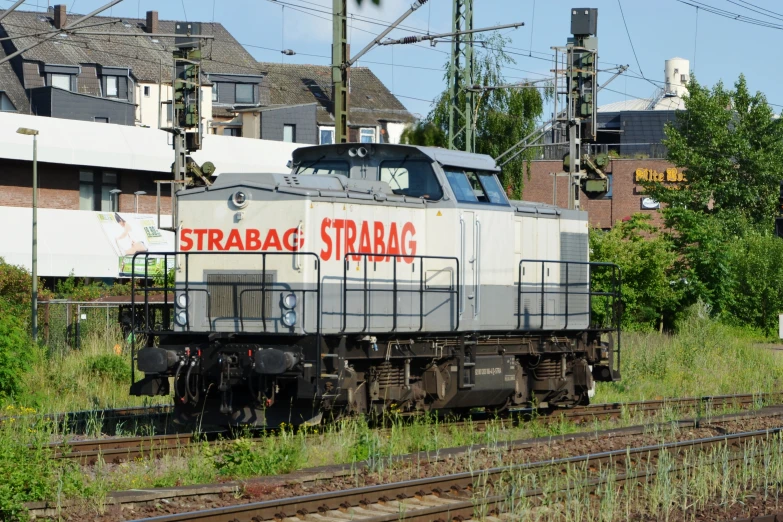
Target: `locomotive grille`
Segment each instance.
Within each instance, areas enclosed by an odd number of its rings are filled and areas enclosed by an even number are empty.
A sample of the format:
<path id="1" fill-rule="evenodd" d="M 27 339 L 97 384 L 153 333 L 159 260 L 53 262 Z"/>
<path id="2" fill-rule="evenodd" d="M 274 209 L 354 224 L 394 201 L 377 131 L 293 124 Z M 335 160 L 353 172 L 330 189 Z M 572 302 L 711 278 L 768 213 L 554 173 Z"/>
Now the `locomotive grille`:
<path id="1" fill-rule="evenodd" d="M 210 316 L 212 319 L 229 318 L 257 319 L 262 319 L 262 285 L 264 274 L 260 273 L 226 274 L 207 274 L 207 288 L 209 295 Z M 274 274 L 268 273 L 264 276 L 266 280 L 265 306 L 265 319 L 269 318 L 272 313 Z"/>

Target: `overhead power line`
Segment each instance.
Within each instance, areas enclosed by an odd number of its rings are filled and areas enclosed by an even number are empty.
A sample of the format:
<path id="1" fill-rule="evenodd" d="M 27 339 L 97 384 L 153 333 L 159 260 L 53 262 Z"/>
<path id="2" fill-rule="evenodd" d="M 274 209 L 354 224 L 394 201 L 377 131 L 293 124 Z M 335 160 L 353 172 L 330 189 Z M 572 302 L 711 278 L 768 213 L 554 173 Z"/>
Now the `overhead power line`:
<path id="1" fill-rule="evenodd" d="M 774 23 L 769 21 L 751 17 L 723 9 L 717 8 L 708 4 L 695 0 L 677 0 L 678 2 L 707 12 L 731 20 L 757 26 L 780 30 L 783 30 L 783 24 Z"/>
<path id="2" fill-rule="evenodd" d="M 634 57 L 642 77 L 646 80 L 647 79 L 644 74 L 637 55 L 626 21 L 620 0 L 617 0 L 618 6 L 620 10 L 625 29 L 631 46 Z"/>

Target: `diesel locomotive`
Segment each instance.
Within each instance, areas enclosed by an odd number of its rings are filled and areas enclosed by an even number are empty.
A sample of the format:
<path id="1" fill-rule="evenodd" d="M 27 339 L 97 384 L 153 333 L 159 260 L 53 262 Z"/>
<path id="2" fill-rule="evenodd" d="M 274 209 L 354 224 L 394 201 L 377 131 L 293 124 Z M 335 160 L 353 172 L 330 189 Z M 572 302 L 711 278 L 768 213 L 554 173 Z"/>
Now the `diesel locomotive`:
<path id="1" fill-rule="evenodd" d="M 257 425 L 316 422 L 325 417 L 384 412 L 464 411 L 479 407 L 494 410 L 531 406 L 558 408 L 588 403 L 594 382 L 620 379 L 621 277 L 616 265 L 590 262 L 587 213 L 536 203 L 509 200 L 498 178 L 500 170 L 491 157 L 437 148 L 384 144 L 340 144 L 299 148 L 293 154 L 290 174 L 220 174 L 213 183 L 181 189 L 174 194 L 177 252 L 136 255 L 156 258 L 173 276 L 154 289 L 137 277 L 133 282 L 134 378 L 131 395 L 173 395 L 178 420 Z M 170 306 L 151 314 L 147 303 L 162 291 Z"/>

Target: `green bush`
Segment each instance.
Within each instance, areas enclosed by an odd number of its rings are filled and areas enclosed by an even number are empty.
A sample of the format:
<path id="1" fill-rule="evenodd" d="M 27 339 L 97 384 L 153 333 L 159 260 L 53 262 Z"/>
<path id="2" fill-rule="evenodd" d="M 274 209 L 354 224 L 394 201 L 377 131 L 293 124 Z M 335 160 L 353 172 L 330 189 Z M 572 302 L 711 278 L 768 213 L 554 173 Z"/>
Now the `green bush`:
<path id="1" fill-rule="evenodd" d="M 756 231 L 748 231 L 740 239 L 727 243 L 728 257 L 728 279 L 731 284 L 725 307 L 725 315 L 729 322 L 739 325 L 747 325 L 761 330 L 770 335 L 778 330 L 778 314 L 783 312 L 783 241 L 769 233 L 760 233 Z"/>
<path id="2" fill-rule="evenodd" d="M 36 350 L 30 341 L 25 324 L 16 316 L 7 312 L 0 314 L 0 398 L 13 398 L 22 390 L 24 374 L 29 370 L 36 355 Z M 0 313 L 5 309 L 0 300 Z"/>
<path id="3" fill-rule="evenodd" d="M 619 223 L 608 232 L 592 229 L 590 235 L 591 261 L 613 262 L 619 266 L 622 274 L 622 292 L 625 309 L 623 316 L 623 325 L 626 329 L 648 331 L 659 327 L 662 322 L 671 328 L 676 320 L 676 312 L 681 299 L 682 285 L 677 274 L 677 255 L 669 241 L 651 223 L 648 215 L 636 214 L 628 221 Z M 593 274 L 593 283 L 600 289 L 608 290 L 608 271 L 595 270 Z M 595 308 L 604 302 L 595 298 Z M 597 309 L 593 311 L 600 315 L 603 311 Z"/>
<path id="4" fill-rule="evenodd" d="M 114 354 L 104 354 L 92 357 L 88 361 L 88 367 L 90 372 L 97 376 L 119 382 L 128 381 L 131 375 L 131 368 L 127 358 Z"/>
<path id="5" fill-rule="evenodd" d="M 4 314 L 13 314 L 23 318 L 29 317 L 30 311 L 32 280 L 30 273 L 22 267 L 6 263 L 2 257 L 0 257 L 0 306 L 0 311 Z"/>

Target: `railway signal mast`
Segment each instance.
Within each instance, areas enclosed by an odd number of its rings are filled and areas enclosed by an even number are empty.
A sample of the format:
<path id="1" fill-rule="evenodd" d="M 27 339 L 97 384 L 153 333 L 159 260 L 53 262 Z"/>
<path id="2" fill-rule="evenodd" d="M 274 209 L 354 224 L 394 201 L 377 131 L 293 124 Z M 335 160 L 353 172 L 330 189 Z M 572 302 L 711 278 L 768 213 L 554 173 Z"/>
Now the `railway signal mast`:
<path id="1" fill-rule="evenodd" d="M 572 8 L 571 13 L 571 28 L 572 36 L 565 47 L 555 47 L 555 103 L 554 112 L 556 116 L 555 126 L 566 129 L 568 135 L 569 153 L 565 163 L 570 176 L 570 184 L 569 209 L 580 209 L 580 193 L 583 186 L 586 192 L 605 194 L 608 190 L 608 179 L 596 164 L 592 162 L 588 154 L 583 155 L 582 146 L 583 141 L 594 141 L 597 133 L 597 112 L 596 95 L 598 90 L 597 81 L 597 28 L 598 10 L 594 8 Z M 564 95 L 565 101 L 564 113 L 558 110 L 558 95 Z M 593 176 L 589 178 L 584 166 L 589 166 Z"/>
<path id="2" fill-rule="evenodd" d="M 201 149 L 203 134 L 203 124 L 201 116 L 202 85 L 201 80 L 202 40 L 214 36 L 201 36 L 201 23 L 195 22 L 176 22 L 173 57 L 172 98 L 172 126 L 162 129 L 172 134 L 175 159 L 173 166 L 173 181 L 157 181 L 158 221 L 158 228 L 167 228 L 161 227 L 160 218 L 161 184 L 169 182 L 172 186 L 172 193 L 195 183 L 210 185 L 208 177 L 216 170 L 211 162 L 205 162 L 201 167 L 190 157 L 191 153 Z M 172 199 L 172 230 L 176 230 L 176 206 Z"/>
<path id="3" fill-rule="evenodd" d="M 571 13 L 571 30 L 573 35 L 564 47 L 552 47 L 555 51 L 554 86 L 554 118 L 525 137 L 495 159 L 501 168 L 531 147 L 569 145 L 569 152 L 564 158 L 564 167 L 569 175 L 569 209 L 580 209 L 580 189 L 590 198 L 601 198 L 609 191 L 609 179 L 602 170 L 608 159 L 605 155 L 593 157 L 583 149 L 584 143 L 595 140 L 597 131 L 597 93 L 627 70 L 626 64 L 603 71 L 616 71 L 603 85 L 597 85 L 597 8 L 572 8 Z M 549 132 L 551 136 L 551 143 L 540 142 Z M 559 102 L 561 95 L 564 99 L 562 108 Z M 565 143 L 561 142 L 565 135 L 569 139 Z"/>

